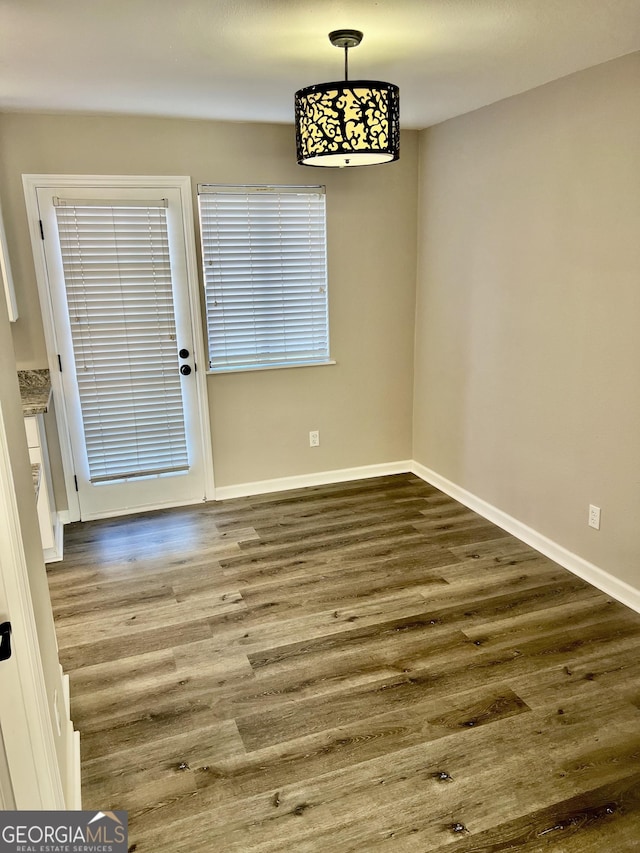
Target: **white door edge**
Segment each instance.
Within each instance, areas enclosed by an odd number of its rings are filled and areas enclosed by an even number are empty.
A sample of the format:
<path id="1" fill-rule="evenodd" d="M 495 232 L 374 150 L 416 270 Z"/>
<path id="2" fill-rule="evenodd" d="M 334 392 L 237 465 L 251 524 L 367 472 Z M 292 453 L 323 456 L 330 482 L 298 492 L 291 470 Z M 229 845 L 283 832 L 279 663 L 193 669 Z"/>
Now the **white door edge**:
<path id="1" fill-rule="evenodd" d="M 16 808 L 15 800 L 9 767 L 7 759 L 2 732 L 0 727 L 0 810 L 4 811 L 13 810 Z"/>
<path id="2" fill-rule="evenodd" d="M 16 808 L 65 809 L 65 799 L 56 752 L 37 635 L 37 631 L 29 587 L 26 561 L 17 506 L 3 413 L 0 405 L 0 547 L 0 591 L 8 609 L 5 617 L 12 622 L 12 658 L 0 663 L 0 670 L 3 674 L 3 689 L 0 693 L 0 725 L 3 731 L 4 747 Z"/>
<path id="3" fill-rule="evenodd" d="M 44 247 L 41 235 L 37 189 L 60 186 L 79 187 L 87 185 L 123 188 L 140 187 L 172 187 L 179 190 L 182 202 L 182 214 L 194 351 L 198 368 L 195 372 L 201 429 L 201 437 L 205 482 L 205 500 L 213 498 L 215 494 L 210 421 L 207 391 L 206 361 L 199 288 L 199 274 L 196 254 L 191 180 L 190 176 L 62 175 L 23 174 L 23 183 L 32 248 L 54 399 L 62 401 L 64 397 L 58 362 L 59 348 L 57 342 Z M 56 405 L 55 410 L 68 506 L 68 520 L 72 522 L 80 520 L 80 506 L 74 478 L 74 466 L 69 425 L 64 405 Z"/>
<path id="4" fill-rule="evenodd" d="M 200 291 L 199 267 L 196 252 L 195 225 L 193 211 L 193 199 L 190 176 L 172 180 L 179 181 L 182 202 L 184 237 L 191 312 L 192 337 L 196 358 L 197 369 L 194 374 L 198 390 L 198 400 L 202 437 L 203 457 L 205 477 L 205 499 L 214 500 L 215 490 L 210 419 L 208 401 L 208 389 L 206 367 L 208 363 L 203 331 Z"/>

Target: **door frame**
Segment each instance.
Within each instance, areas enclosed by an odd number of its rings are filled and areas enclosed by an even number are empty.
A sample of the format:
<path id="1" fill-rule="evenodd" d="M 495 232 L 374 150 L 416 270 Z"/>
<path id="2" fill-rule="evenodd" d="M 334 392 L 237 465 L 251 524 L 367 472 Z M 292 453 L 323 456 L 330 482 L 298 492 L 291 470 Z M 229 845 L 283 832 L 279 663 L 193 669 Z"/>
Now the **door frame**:
<path id="1" fill-rule="evenodd" d="M 204 338 L 202 323 L 200 291 L 196 246 L 191 178 L 187 176 L 61 175 L 26 174 L 22 176 L 32 248 L 54 399 L 64 401 L 62 382 L 58 361 L 58 352 L 48 272 L 40 226 L 37 192 L 38 188 L 91 186 L 130 189 L 143 187 L 152 189 L 173 188 L 180 192 L 193 342 L 195 361 L 199 368 L 195 371 L 205 478 L 205 500 L 215 496 L 210 421 L 208 401 Z M 65 405 L 59 404 L 55 408 L 69 514 L 64 517 L 65 523 L 80 520 L 80 506 L 75 484 L 75 476 L 69 426 Z"/>
<path id="2" fill-rule="evenodd" d="M 0 621 L 10 620 L 12 624 L 12 657 L 0 663 L 3 685 L 0 695 L 0 728 L 3 733 L 3 767 L 0 773 L 2 788 L 2 801 L 15 803 L 15 808 L 54 810 L 66 808 L 47 699 L 47 693 L 38 642 L 35 618 L 28 581 L 26 557 L 22 537 L 3 411 L 0 402 L 0 543 L 0 607 L 6 607 L 7 612 L 0 612 Z M 8 789 L 7 771 L 12 789 Z"/>

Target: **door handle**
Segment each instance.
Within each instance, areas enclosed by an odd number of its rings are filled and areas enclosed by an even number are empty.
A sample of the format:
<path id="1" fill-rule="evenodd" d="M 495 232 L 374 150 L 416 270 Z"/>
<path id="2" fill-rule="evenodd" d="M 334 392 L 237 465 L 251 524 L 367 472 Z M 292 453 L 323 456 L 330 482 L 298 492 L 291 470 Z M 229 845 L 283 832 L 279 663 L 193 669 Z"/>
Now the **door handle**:
<path id="1" fill-rule="evenodd" d="M 185 359 L 189 357 L 190 354 L 188 349 L 184 348 L 180 349 L 178 354 L 181 359 Z"/>
<path id="2" fill-rule="evenodd" d="M 0 624 L 0 662 L 10 658 L 12 653 L 11 646 L 11 623 L 7 621 Z"/>
<path id="3" fill-rule="evenodd" d="M 191 367 L 189 365 L 185 364 L 180 367 L 180 373 L 185 376 L 186 376 L 190 375 L 191 371 Z"/>

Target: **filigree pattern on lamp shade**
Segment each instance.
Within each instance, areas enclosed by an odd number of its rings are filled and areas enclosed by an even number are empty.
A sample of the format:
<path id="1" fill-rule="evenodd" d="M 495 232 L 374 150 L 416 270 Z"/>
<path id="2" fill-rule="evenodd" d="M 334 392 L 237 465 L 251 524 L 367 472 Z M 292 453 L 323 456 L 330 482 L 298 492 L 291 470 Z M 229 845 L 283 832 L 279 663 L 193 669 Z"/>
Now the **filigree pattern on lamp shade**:
<path id="1" fill-rule="evenodd" d="M 375 81 L 341 81 L 310 86 L 298 91 L 295 96 L 297 163 L 314 166 L 343 166 L 366 165 L 390 162 L 399 158 L 399 91 L 396 85 Z"/>

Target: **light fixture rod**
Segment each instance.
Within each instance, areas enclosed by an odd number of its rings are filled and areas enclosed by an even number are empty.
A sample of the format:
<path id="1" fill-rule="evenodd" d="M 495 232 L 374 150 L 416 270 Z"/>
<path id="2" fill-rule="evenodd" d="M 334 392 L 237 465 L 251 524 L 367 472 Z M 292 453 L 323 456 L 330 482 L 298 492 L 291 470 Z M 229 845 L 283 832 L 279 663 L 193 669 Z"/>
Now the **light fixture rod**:
<path id="1" fill-rule="evenodd" d="M 334 30 L 329 33 L 329 39 L 335 47 L 344 48 L 345 56 L 345 81 L 348 81 L 348 49 L 359 45 L 363 38 L 363 32 L 351 29 Z"/>

